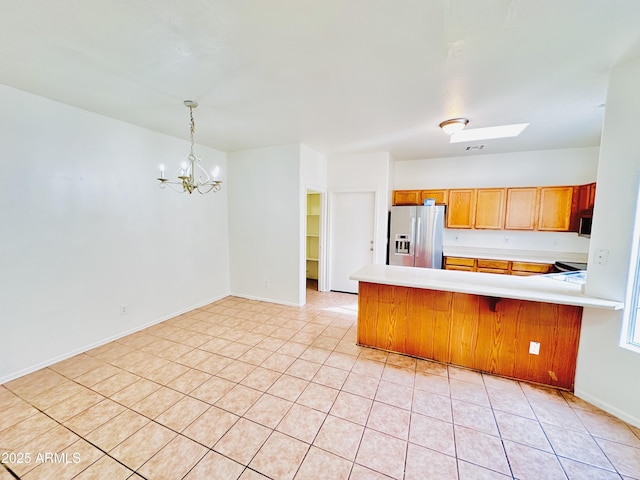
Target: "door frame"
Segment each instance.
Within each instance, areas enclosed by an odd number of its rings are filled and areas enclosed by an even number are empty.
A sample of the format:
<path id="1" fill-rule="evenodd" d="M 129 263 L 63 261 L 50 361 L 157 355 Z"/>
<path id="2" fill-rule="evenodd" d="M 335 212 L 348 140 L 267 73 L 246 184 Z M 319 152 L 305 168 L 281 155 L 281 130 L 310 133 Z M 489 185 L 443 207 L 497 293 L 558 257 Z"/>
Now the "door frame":
<path id="1" fill-rule="evenodd" d="M 377 241 L 377 235 L 379 223 L 378 214 L 378 206 L 379 194 L 378 190 L 371 188 L 362 188 L 360 189 L 333 189 L 329 190 L 328 207 L 327 237 L 326 259 L 326 273 L 325 277 L 326 283 L 326 291 L 330 291 L 331 265 L 330 259 L 332 258 L 331 247 L 331 230 L 332 220 L 334 217 L 333 213 L 334 204 L 333 199 L 335 194 L 354 193 L 373 193 L 374 197 L 374 213 L 373 230 L 372 234 L 374 242 L 374 248 L 372 254 L 372 260 L 375 265 L 376 259 L 379 252 L 379 242 Z"/>
<path id="2" fill-rule="evenodd" d="M 327 191 L 325 189 L 311 185 L 306 185 L 305 187 L 303 212 L 304 216 L 304 226 L 303 231 L 304 245 L 302 249 L 302 278 L 301 283 L 304 294 L 304 305 L 306 302 L 306 241 L 307 225 L 306 218 L 308 205 L 307 204 L 307 195 L 311 193 L 320 195 L 319 237 L 318 241 L 319 247 L 318 270 L 318 291 L 328 291 L 327 260 Z"/>

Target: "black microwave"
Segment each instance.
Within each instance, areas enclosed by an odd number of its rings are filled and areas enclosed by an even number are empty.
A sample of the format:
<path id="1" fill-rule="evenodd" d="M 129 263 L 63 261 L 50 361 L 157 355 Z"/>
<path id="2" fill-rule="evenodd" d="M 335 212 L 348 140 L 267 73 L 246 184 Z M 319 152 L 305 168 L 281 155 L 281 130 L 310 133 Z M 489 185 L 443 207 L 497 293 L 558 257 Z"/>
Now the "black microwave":
<path id="1" fill-rule="evenodd" d="M 592 214 L 585 214 L 580 217 L 579 221 L 578 236 L 590 237 L 591 233 L 592 223 Z"/>

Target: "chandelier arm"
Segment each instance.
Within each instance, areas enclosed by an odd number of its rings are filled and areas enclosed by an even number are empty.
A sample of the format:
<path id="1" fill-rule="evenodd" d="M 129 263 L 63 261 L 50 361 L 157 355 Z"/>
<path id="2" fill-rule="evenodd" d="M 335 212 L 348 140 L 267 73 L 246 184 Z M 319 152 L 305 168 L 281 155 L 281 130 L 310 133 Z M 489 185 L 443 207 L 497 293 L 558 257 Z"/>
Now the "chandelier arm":
<path id="1" fill-rule="evenodd" d="M 167 186 L 172 190 L 178 193 L 184 193 L 185 191 L 184 187 L 182 182 L 178 182 L 168 181 L 166 180 L 160 183 L 160 188 L 165 189 Z"/>

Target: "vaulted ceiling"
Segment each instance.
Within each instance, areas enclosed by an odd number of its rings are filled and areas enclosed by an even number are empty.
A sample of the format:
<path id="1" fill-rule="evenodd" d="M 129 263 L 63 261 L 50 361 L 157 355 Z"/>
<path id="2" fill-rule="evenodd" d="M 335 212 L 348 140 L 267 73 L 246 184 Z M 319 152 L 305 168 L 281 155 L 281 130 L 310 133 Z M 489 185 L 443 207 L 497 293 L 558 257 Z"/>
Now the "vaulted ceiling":
<path id="1" fill-rule="evenodd" d="M 470 119 L 469 128 L 529 122 L 529 127 L 517 138 L 486 141 L 483 153 L 593 146 L 599 145 L 609 71 L 616 64 L 640 57 L 640 2 L 636 0 L 327 0 L 56 0 L 0 0 L 0 83 L 167 134 L 188 139 L 188 111 L 181 102 L 189 98 L 201 104 L 194 112 L 197 142 L 225 151 L 301 142 L 326 154 L 389 151 L 397 159 L 416 159 L 468 154 L 465 143 L 451 145 L 437 126 L 444 119 L 461 116 Z"/>

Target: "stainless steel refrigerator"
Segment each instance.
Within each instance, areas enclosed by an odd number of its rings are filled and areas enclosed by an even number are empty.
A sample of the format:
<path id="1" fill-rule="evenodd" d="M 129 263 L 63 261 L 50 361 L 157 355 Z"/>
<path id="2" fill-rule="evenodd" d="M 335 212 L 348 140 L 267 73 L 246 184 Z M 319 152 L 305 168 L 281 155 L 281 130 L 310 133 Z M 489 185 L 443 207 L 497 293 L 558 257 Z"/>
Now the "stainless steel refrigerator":
<path id="1" fill-rule="evenodd" d="M 428 268 L 442 268 L 443 254 L 443 236 L 445 207 L 440 205 L 434 206 L 396 206 L 391 208 L 390 219 L 388 264 L 394 265 L 410 266 Z"/>

